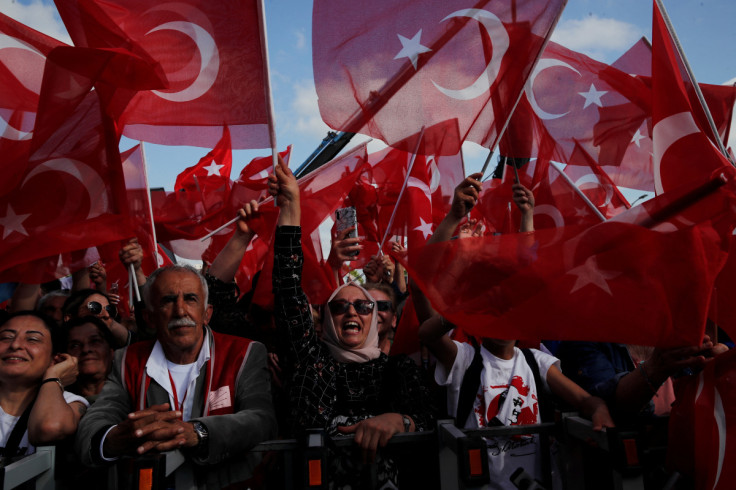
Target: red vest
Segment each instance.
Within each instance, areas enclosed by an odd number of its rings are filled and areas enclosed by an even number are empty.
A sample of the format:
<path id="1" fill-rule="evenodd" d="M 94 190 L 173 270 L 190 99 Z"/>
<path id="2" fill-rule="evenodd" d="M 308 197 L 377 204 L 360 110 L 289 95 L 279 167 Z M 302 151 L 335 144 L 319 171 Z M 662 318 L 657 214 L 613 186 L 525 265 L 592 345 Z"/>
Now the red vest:
<path id="1" fill-rule="evenodd" d="M 206 365 L 205 396 L 203 400 L 194 400 L 193 411 L 193 417 L 201 407 L 202 416 L 229 414 L 234 413 L 234 408 L 237 378 L 247 359 L 252 340 L 244 338 L 213 332 L 210 328 L 205 328 L 205 335 L 209 335 L 210 341 L 210 358 Z M 125 348 L 121 370 L 121 377 L 132 399 L 134 410 L 138 411 L 147 408 L 146 397 L 151 379 L 147 376 L 145 366 L 155 344 L 155 340 L 133 343 Z"/>

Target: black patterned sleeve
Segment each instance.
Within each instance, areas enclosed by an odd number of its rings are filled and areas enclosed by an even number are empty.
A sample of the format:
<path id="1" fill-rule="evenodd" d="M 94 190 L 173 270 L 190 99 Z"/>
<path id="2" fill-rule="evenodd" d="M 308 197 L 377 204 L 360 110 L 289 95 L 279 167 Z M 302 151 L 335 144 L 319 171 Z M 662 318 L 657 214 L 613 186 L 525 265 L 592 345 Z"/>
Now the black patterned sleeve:
<path id="1" fill-rule="evenodd" d="M 436 412 L 431 394 L 424 381 L 421 370 L 408 356 L 403 355 L 391 356 L 389 360 L 390 367 L 386 372 L 384 380 L 385 399 L 391 400 L 391 406 L 388 411 L 409 415 L 414 421 L 417 431 L 423 431 L 433 428 Z"/>
<path id="2" fill-rule="evenodd" d="M 309 302 L 301 286 L 303 259 L 301 243 L 301 228 L 296 226 L 278 226 L 276 232 L 274 250 L 273 290 L 275 297 L 275 316 L 278 332 L 285 332 L 292 350 L 299 360 L 310 354 L 317 342 L 314 330 L 313 320 Z"/>

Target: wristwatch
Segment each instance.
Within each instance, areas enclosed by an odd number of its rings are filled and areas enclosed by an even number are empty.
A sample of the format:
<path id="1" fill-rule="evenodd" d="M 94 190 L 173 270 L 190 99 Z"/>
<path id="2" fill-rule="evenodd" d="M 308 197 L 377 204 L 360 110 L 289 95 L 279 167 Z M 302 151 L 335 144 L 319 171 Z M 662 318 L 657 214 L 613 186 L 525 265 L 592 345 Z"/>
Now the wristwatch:
<path id="1" fill-rule="evenodd" d="M 411 418 L 406 415 L 403 415 L 402 413 L 402 417 L 404 428 L 404 432 L 409 432 L 411 428 Z"/>
<path id="2" fill-rule="evenodd" d="M 193 421 L 192 423 L 194 431 L 198 438 L 198 442 L 194 449 L 197 455 L 206 455 L 208 450 L 208 444 L 209 436 L 207 428 L 202 422 L 198 421 Z"/>

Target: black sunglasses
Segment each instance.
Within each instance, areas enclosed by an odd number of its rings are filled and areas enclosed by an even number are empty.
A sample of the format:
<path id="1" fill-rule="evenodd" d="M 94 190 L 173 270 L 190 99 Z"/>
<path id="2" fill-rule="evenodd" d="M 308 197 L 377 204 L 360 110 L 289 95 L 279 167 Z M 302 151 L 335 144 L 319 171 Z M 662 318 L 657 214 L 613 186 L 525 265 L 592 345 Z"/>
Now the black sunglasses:
<path id="1" fill-rule="evenodd" d="M 101 313 L 103 307 L 102 304 L 96 301 L 91 301 L 86 304 L 88 310 L 94 315 L 97 315 Z M 117 309 L 115 305 L 109 304 L 104 308 L 108 313 L 110 317 L 115 317 L 117 314 Z"/>
<path id="2" fill-rule="evenodd" d="M 389 300 L 376 300 L 378 312 L 379 311 L 392 311 L 392 302 Z"/>
<path id="3" fill-rule="evenodd" d="M 333 315 L 345 314 L 351 305 L 355 308 L 356 312 L 360 315 L 367 315 L 373 312 L 374 302 L 367 300 L 357 300 L 354 302 L 348 302 L 344 300 L 333 300 L 328 303 L 330 311 Z"/>

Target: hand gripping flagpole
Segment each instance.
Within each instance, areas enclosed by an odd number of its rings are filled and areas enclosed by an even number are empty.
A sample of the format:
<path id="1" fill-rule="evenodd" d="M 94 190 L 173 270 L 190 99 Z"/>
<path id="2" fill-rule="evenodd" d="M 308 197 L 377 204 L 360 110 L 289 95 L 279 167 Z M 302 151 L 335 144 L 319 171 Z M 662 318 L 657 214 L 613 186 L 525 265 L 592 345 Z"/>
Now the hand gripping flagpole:
<path id="1" fill-rule="evenodd" d="M 661 14 L 669 34 L 674 44 L 681 61 L 687 73 L 693 88 L 707 119 L 715 141 L 720 151 L 733 166 L 736 166 L 730 155 L 727 151 L 720 137 L 708 106 L 705 100 L 701 90 L 696 80 L 693 72 L 688 62 L 670 19 L 664 6 L 662 0 L 654 0 Z"/>
<path id="2" fill-rule="evenodd" d="M 424 135 L 425 127 L 422 126 L 415 148 L 410 160 L 406 176 L 392 213 L 386 230 L 379 247 L 379 255 L 383 255 L 383 247 L 392 228 L 396 213 L 406 188 L 416 157 Z"/>

